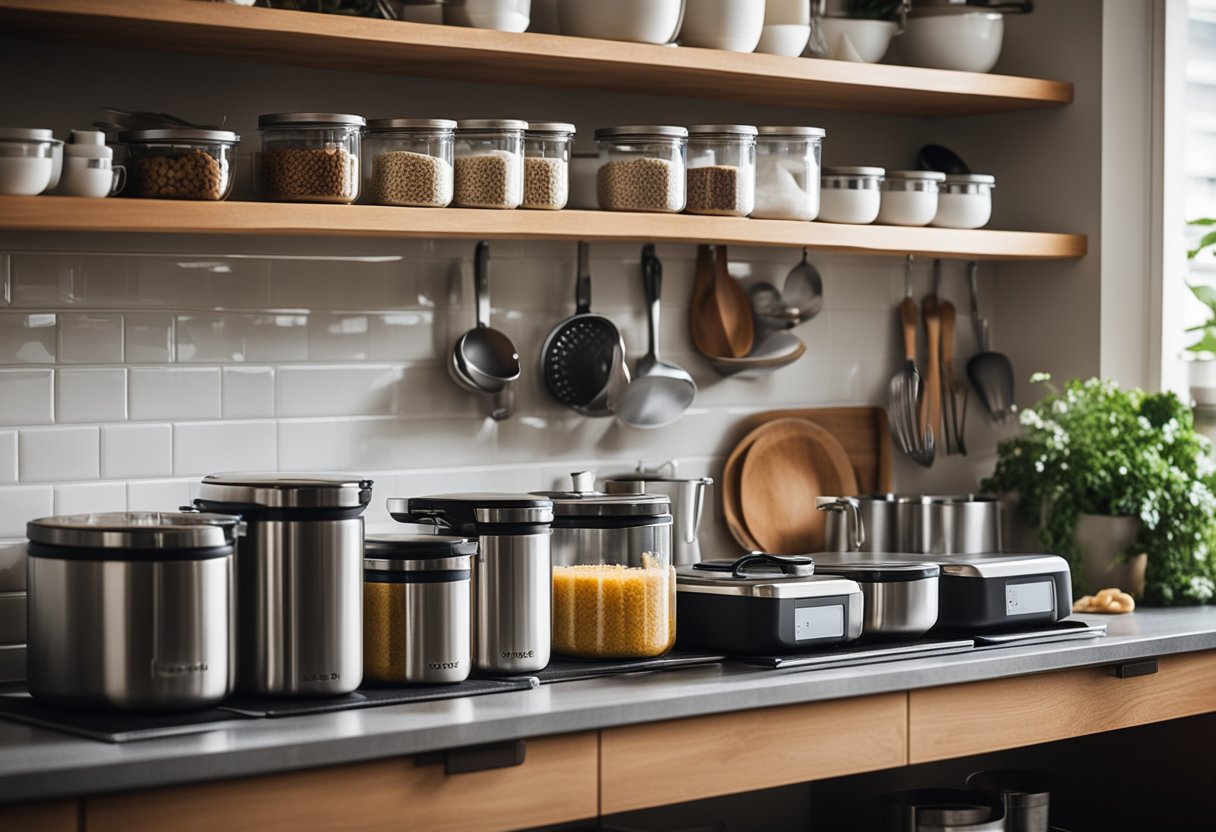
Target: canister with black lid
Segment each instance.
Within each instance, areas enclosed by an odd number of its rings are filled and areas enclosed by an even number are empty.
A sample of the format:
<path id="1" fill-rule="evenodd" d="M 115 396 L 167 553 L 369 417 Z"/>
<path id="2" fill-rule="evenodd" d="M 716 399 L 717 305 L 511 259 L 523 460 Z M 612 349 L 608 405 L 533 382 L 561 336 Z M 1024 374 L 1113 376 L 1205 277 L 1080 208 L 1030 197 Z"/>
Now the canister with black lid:
<path id="1" fill-rule="evenodd" d="M 463 681 L 471 671 L 470 598 L 470 570 L 478 544 L 461 536 L 388 534 L 365 537 L 364 578 L 364 680 L 373 682 L 447 684 Z"/>
<path id="2" fill-rule="evenodd" d="M 549 499 L 528 494 L 494 493 L 464 493 L 388 499 L 388 512 L 398 522 L 431 525 L 446 533 L 477 539 L 478 549 L 471 572 L 473 670 L 490 675 L 514 675 L 542 670 L 549 662 L 551 642 L 551 585 L 550 536 L 554 503 Z"/>

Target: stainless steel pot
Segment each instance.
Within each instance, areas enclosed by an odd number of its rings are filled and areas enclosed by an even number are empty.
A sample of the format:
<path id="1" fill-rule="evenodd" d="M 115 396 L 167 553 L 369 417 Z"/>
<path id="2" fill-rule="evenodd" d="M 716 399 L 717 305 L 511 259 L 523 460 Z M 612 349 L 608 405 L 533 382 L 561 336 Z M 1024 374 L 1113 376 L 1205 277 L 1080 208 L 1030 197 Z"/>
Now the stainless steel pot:
<path id="1" fill-rule="evenodd" d="M 272 695 L 338 696 L 354 691 L 362 680 L 362 597 L 363 513 L 371 497 L 372 482 L 361 477 L 323 474 L 228 473 L 210 475 L 203 480 L 195 506 L 202 510 L 240 513 L 247 523 L 247 534 L 237 548 L 238 629 L 239 637 L 237 685 L 243 692 Z"/>
<path id="2" fill-rule="evenodd" d="M 860 586 L 864 600 L 863 636 L 869 638 L 919 638 L 936 624 L 938 616 L 940 566 L 930 563 L 870 559 L 863 555 L 836 555 L 824 553 L 815 555 L 817 573 L 848 578 Z"/>
<path id="3" fill-rule="evenodd" d="M 120 512 L 43 518 L 28 523 L 28 681 L 34 698 L 59 705 L 124 710 L 181 709 L 213 706 L 232 692 L 234 676 L 233 544 L 239 528 L 239 517 L 194 513 Z"/>
<path id="4" fill-rule="evenodd" d="M 437 535 L 368 535 L 365 540 L 364 577 L 364 680 L 392 683 L 454 684 L 467 678 L 471 670 L 470 595 L 471 566 L 478 545 L 465 537 Z"/>
<path id="5" fill-rule="evenodd" d="M 1001 503 L 997 498 L 978 495 L 901 497 L 898 508 L 901 545 L 900 551 L 919 554 L 940 554 L 944 555 L 994 553 L 1002 551 L 1001 528 Z"/>
<path id="6" fill-rule="evenodd" d="M 573 490 L 566 492 L 544 492 L 537 495 L 552 499 L 554 516 L 551 541 L 551 558 L 554 566 L 613 564 L 641 567 L 644 553 L 656 554 L 663 564 L 671 563 L 673 521 L 668 496 L 653 494 L 605 494 L 594 490 L 594 476 L 589 472 L 572 473 Z"/>
<path id="7" fill-rule="evenodd" d="M 1005 831 L 1010 832 L 1049 832 L 1050 791 L 1056 780 L 1055 776 L 1047 772 L 1027 769 L 1004 769 L 975 772 L 967 778 L 967 784 L 972 788 L 1000 799 L 1005 811 Z"/>
<path id="8" fill-rule="evenodd" d="M 553 506 L 552 500 L 525 494 L 471 493 L 388 499 L 388 511 L 394 519 L 404 523 L 425 524 L 478 540 L 478 552 L 472 567 L 472 636 L 474 669 L 485 674 L 510 675 L 540 671 L 549 663 L 551 643 L 551 599 L 552 591 L 550 541 Z"/>
<path id="9" fill-rule="evenodd" d="M 672 563 L 677 566 L 690 565 L 701 561 L 701 555 L 698 534 L 703 512 L 706 489 L 713 484 L 712 478 L 706 477 L 681 479 L 676 477 L 677 468 L 673 460 L 656 469 L 648 470 L 639 465 L 638 471 L 634 474 L 615 476 L 605 480 L 604 489 L 609 494 L 656 494 L 668 497 L 673 520 L 672 533 Z M 665 469 L 671 473 L 665 475 Z"/>
<path id="10" fill-rule="evenodd" d="M 999 832 L 1004 829 L 1004 814 L 999 802 L 981 792 L 955 789 L 922 788 L 886 793 L 881 798 L 887 813 L 887 828 L 896 832 Z"/>

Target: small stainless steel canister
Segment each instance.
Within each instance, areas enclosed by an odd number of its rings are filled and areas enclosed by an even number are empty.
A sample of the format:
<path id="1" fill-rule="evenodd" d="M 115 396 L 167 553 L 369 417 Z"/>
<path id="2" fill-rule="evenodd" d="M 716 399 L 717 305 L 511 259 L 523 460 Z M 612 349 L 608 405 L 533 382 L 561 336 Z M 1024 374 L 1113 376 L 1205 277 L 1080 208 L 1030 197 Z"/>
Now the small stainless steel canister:
<path id="1" fill-rule="evenodd" d="M 391 683 L 451 684 L 465 680 L 471 671 L 470 592 L 471 566 L 478 544 L 460 536 L 390 534 L 365 537 L 364 580 L 364 680 Z"/>
<path id="2" fill-rule="evenodd" d="M 1056 778 L 1048 772 L 1024 769 L 1005 769 L 976 772 L 967 778 L 967 784 L 972 788 L 1000 799 L 1005 809 L 1005 829 L 1009 832 L 1049 832 L 1050 792 Z"/>
<path id="3" fill-rule="evenodd" d="M 28 683 L 34 698 L 59 705 L 116 710 L 185 709 L 215 705 L 232 691 L 234 675 L 233 636 L 233 544 L 239 528 L 239 517 L 196 513 L 118 512 L 42 518 L 28 523 Z"/>
<path id="4" fill-rule="evenodd" d="M 474 670 L 491 675 L 513 675 L 538 671 L 546 667 L 550 659 L 552 575 L 550 544 L 553 501 L 528 494 L 470 493 L 387 500 L 390 516 L 402 523 L 425 524 L 478 540 L 478 552 L 472 568 L 472 621 Z"/>
<path id="5" fill-rule="evenodd" d="M 670 509 L 673 520 L 672 531 L 672 563 L 677 567 L 701 562 L 701 553 L 698 536 L 703 510 L 706 489 L 713 484 L 712 478 L 706 477 L 680 479 L 676 477 L 677 468 L 673 460 L 654 470 L 647 470 L 640 465 L 637 473 L 607 478 L 604 484 L 607 494 L 655 494 L 667 496 L 670 502 Z M 671 472 L 665 475 L 664 468 Z"/>
<path id="6" fill-rule="evenodd" d="M 997 498 L 975 495 L 902 497 L 896 510 L 899 521 L 901 547 L 899 551 L 918 554 L 971 554 L 994 553 L 1002 551 L 1001 530 L 1001 503 Z"/>
<path id="7" fill-rule="evenodd" d="M 237 551 L 238 639 L 237 688 L 243 692 L 272 695 L 335 696 L 355 691 L 362 679 L 362 608 L 363 512 L 371 498 L 372 481 L 353 476 L 322 474 L 233 473 L 210 475 L 203 480 L 195 506 L 202 510 L 242 514 L 248 530 Z"/>

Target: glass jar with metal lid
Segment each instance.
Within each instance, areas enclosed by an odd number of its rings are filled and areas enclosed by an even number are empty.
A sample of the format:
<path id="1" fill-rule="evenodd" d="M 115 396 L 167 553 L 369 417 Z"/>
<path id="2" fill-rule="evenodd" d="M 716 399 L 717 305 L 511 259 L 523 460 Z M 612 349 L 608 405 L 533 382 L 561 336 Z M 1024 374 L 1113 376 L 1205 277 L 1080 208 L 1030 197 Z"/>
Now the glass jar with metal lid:
<path id="1" fill-rule="evenodd" d="M 219 201 L 228 198 L 233 185 L 236 159 L 235 149 L 240 140 L 238 135 L 232 131 L 195 128 L 161 128 L 129 131 L 119 133 L 119 140 L 127 146 L 129 174 L 131 181 L 128 191 L 136 197 Z"/>
<path id="2" fill-rule="evenodd" d="M 599 162 L 596 174 L 596 188 L 599 207 L 604 210 L 677 213 L 683 211 L 686 202 L 685 167 L 688 132 L 684 127 L 656 125 L 628 125 L 597 129 L 595 135 L 599 151 Z"/>
<path id="3" fill-rule="evenodd" d="M 881 224 L 909 226 L 927 226 L 937 213 L 939 186 L 946 179 L 945 174 L 933 171 L 907 170 L 887 172 L 880 188 L 881 204 L 877 222 Z"/>
<path id="4" fill-rule="evenodd" d="M 543 493 L 554 503 L 553 539 L 553 639 L 555 652 L 586 658 L 644 658 L 662 655 L 671 649 L 676 637 L 675 600 L 675 573 L 671 557 L 672 520 L 669 497 L 657 494 L 607 494 L 594 490 L 594 476 L 588 472 L 574 472 L 572 491 Z"/>
<path id="5" fill-rule="evenodd" d="M 470 600 L 471 565 L 477 551 L 477 543 L 461 536 L 390 534 L 365 537 L 364 576 L 364 680 L 388 683 L 452 684 L 465 680 L 471 671 Z"/>
<path id="6" fill-rule="evenodd" d="M 576 131 L 573 124 L 557 122 L 540 122 L 532 121 L 525 134 L 525 159 L 524 188 L 522 207 L 527 209 L 558 210 L 565 208 L 569 198 L 570 162 L 573 137 Z"/>
<path id="7" fill-rule="evenodd" d="M 755 196 L 756 148 L 757 127 L 749 125 L 719 124 L 692 125 L 688 129 L 687 162 L 687 200 L 685 210 L 689 213 L 729 216 L 747 216 L 753 211 Z"/>
<path id="8" fill-rule="evenodd" d="M 283 695 L 341 695 L 357 689 L 362 677 L 362 595 L 363 513 L 371 499 L 372 481 L 358 476 L 326 474 L 228 473 L 208 475 L 202 482 L 195 505 L 200 510 L 241 514 L 248 529 L 238 548 L 237 569 L 239 643 L 237 688 L 249 693 Z"/>
<path id="9" fill-rule="evenodd" d="M 514 675 L 542 670 L 550 661 L 551 593 L 550 527 L 553 520 L 553 501 L 536 495 L 503 493 L 465 493 L 389 499 L 386 505 L 391 516 L 399 522 L 432 527 L 438 531 L 477 539 L 478 552 L 472 567 L 473 669 L 486 674 Z"/>
<path id="10" fill-rule="evenodd" d="M 161 512 L 115 512 L 42 518 L 28 523 L 28 681 L 33 697 L 59 705 L 99 709 L 136 710 L 200 708 L 216 704 L 232 692 L 234 680 L 234 544 L 241 529 L 239 516 Z"/>
<path id="11" fill-rule="evenodd" d="M 886 171 L 880 167 L 850 166 L 829 166 L 823 168 L 821 179 L 821 198 L 819 219 L 828 222 L 859 224 L 870 224 L 877 218 L 881 206 L 880 186 Z"/>
<path id="12" fill-rule="evenodd" d="M 363 141 L 364 173 L 364 194 L 375 204 L 421 207 L 446 207 L 453 199 L 453 157 L 455 121 L 443 119 L 396 118 L 369 121 Z"/>
<path id="13" fill-rule="evenodd" d="M 349 204 L 359 196 L 361 134 L 365 124 L 364 116 L 332 113 L 277 113 L 260 115 L 261 151 L 258 157 L 258 189 L 263 199 L 274 201 L 336 203 Z"/>
<path id="14" fill-rule="evenodd" d="M 757 218 L 784 219 L 810 221 L 818 217 L 820 205 L 821 147 L 826 134 L 823 128 L 800 126 L 760 126 L 756 142 L 756 170 L 755 203 L 750 216 Z"/>
<path id="15" fill-rule="evenodd" d="M 985 226 L 991 218 L 992 204 L 992 191 L 995 187 L 995 176 L 983 174 L 954 174 L 946 176 L 939 195 L 937 213 L 932 221 L 933 226 L 963 229 L 975 229 Z"/>
<path id="16" fill-rule="evenodd" d="M 514 119 L 473 119 L 458 121 L 455 148 L 455 186 L 453 204 L 463 207 L 510 209 L 517 208 L 521 203 L 523 196 L 524 162 L 524 131 L 529 128 L 528 122 Z"/>

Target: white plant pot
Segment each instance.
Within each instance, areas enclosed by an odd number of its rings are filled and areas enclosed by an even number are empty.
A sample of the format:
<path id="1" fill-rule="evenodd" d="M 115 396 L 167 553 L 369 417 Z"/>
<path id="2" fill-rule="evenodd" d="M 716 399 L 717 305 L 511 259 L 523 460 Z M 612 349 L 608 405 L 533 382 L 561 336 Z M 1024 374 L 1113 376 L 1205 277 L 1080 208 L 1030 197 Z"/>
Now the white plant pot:
<path id="1" fill-rule="evenodd" d="M 829 55 L 832 59 L 855 62 L 877 63 L 884 57 L 898 29 L 896 22 L 888 21 L 825 17 L 820 20 L 820 25 Z"/>
<path id="2" fill-rule="evenodd" d="M 1216 358 L 1188 358 L 1186 361 L 1188 382 L 1192 399 L 1197 405 L 1206 406 L 1216 405 Z"/>
<path id="3" fill-rule="evenodd" d="M 1138 599 L 1143 595 L 1147 555 L 1143 553 L 1123 558 L 1123 554 L 1135 541 L 1140 529 L 1140 520 L 1136 517 L 1081 514 L 1074 530 L 1074 539 L 1082 556 L 1082 575 L 1088 592 L 1092 593 L 1108 587 L 1118 587 Z"/>

